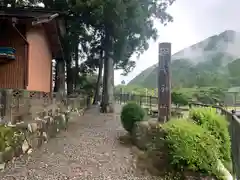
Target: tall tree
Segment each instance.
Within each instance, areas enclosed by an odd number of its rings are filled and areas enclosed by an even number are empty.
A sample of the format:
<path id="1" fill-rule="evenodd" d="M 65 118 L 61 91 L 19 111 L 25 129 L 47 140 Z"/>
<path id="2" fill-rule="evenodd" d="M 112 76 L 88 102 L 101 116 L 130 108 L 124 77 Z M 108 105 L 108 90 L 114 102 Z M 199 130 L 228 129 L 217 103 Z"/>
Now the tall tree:
<path id="1" fill-rule="evenodd" d="M 113 100 L 113 80 L 114 72 L 113 70 L 114 66 L 125 68 L 127 66 L 132 67 L 128 65 L 134 65 L 134 63 L 129 63 L 129 60 L 133 53 L 141 53 L 148 48 L 148 40 L 151 38 L 156 39 L 157 35 L 157 31 L 153 25 L 153 19 L 159 19 L 161 23 L 172 21 L 172 17 L 166 13 L 166 8 L 174 2 L 171 0 L 160 1 L 150 0 L 149 1 L 141 0 L 140 1 L 134 0 L 127 1 L 121 0 L 112 1 L 110 0 L 104 1 L 98 1 L 94 3 L 99 8 L 91 9 L 92 13 L 88 16 L 91 21 L 91 25 L 103 34 L 104 65 L 104 70 L 103 95 L 102 106 L 105 112 L 108 109 L 113 109 L 111 100 Z M 94 16 L 98 16 L 97 20 Z"/>

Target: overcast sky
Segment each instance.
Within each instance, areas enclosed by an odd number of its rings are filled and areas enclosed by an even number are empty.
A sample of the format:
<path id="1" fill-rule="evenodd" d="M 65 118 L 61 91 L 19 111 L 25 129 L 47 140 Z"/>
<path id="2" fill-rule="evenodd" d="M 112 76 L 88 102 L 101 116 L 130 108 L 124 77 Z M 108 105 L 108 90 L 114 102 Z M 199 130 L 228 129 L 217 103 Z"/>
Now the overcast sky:
<path id="1" fill-rule="evenodd" d="M 159 24 L 155 24 L 159 32 L 159 37 L 157 42 L 150 42 L 150 46 L 148 50 L 142 55 L 141 55 L 140 59 L 136 59 L 137 64 L 135 69 L 125 77 L 120 75 L 122 73 L 115 70 L 115 85 L 120 84 L 123 79 L 127 83 L 142 71 L 151 66 L 157 63 L 158 59 L 158 52 L 157 50 L 159 42 L 172 42 L 172 49 L 173 53 L 198 42 L 206 38 L 215 34 L 220 33 L 226 30 L 234 30 L 240 32 L 239 11 L 240 4 L 240 0 L 206 0 L 202 1 L 198 0 L 176 0 L 176 2 L 170 7 L 168 11 L 174 17 L 174 22 L 169 24 L 165 27 L 163 27 Z M 240 52 L 240 46 L 239 49 Z"/>

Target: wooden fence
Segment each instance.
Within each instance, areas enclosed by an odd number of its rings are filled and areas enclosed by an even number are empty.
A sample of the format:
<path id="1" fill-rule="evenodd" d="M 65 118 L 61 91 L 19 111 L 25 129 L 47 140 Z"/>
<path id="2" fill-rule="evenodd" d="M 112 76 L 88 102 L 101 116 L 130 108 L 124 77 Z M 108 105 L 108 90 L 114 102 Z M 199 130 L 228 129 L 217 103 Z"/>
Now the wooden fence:
<path id="1" fill-rule="evenodd" d="M 73 96 L 68 96 L 46 93 L 42 92 L 22 90 L 16 89 L 0 89 L 0 117 L 1 123 L 7 123 L 16 124 L 17 122 L 28 121 L 32 120 L 44 111 L 50 111 L 54 112 L 55 110 L 59 108 L 63 110 L 69 107 L 78 109 L 86 107 L 88 98 L 85 96 L 81 96 L 77 95 Z"/>

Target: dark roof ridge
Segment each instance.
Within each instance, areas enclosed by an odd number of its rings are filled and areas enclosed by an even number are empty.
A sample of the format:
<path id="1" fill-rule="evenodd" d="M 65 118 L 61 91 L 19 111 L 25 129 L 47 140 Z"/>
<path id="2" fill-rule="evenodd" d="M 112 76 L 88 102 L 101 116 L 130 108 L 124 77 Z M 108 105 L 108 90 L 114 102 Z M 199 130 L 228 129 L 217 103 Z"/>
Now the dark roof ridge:
<path id="1" fill-rule="evenodd" d="M 6 7 L 0 6 L 0 11 L 9 12 L 17 12 L 17 11 L 21 12 L 21 11 L 25 12 L 29 12 L 33 11 L 31 12 L 42 13 L 58 13 L 60 15 L 66 15 L 70 12 L 66 11 L 61 11 L 54 9 L 39 7 L 23 6 L 25 7 Z"/>

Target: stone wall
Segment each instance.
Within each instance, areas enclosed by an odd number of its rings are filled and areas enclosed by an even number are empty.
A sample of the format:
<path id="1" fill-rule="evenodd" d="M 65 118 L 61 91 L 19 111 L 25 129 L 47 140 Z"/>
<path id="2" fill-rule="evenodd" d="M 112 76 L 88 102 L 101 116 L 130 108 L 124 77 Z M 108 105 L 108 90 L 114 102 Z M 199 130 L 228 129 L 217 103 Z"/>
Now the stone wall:
<path id="1" fill-rule="evenodd" d="M 68 126 L 69 117 L 72 112 L 78 113 L 79 116 L 83 115 L 85 109 L 77 110 L 79 109 L 72 109 L 70 108 L 65 111 L 63 111 L 59 108 L 54 111 L 50 110 L 39 113 L 39 116 L 32 120 L 32 122 L 23 122 L 25 121 L 18 122 L 14 125 L 10 124 L 5 124 L 0 126 L 0 164 L 1 164 L 0 168 L 4 168 L 4 164 L 9 161 L 16 157 L 20 156 L 22 154 L 29 154 L 35 149 L 41 147 L 42 144 L 48 142 L 49 139 L 55 137 L 57 133 L 62 130 L 66 130 Z"/>
<path id="2" fill-rule="evenodd" d="M 69 96 L 58 94 L 57 95 L 41 92 L 37 92 L 15 89 L 17 90 L 9 89 L 0 89 L 0 159 L 0 164 L 3 164 L 13 158 L 22 154 L 31 153 L 34 149 L 38 148 L 50 138 L 55 137 L 58 132 L 62 130 L 66 130 L 68 125 L 68 121 L 72 112 L 75 112 L 82 116 L 85 109 L 89 106 L 88 97 L 79 95 Z"/>

